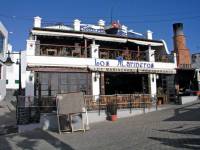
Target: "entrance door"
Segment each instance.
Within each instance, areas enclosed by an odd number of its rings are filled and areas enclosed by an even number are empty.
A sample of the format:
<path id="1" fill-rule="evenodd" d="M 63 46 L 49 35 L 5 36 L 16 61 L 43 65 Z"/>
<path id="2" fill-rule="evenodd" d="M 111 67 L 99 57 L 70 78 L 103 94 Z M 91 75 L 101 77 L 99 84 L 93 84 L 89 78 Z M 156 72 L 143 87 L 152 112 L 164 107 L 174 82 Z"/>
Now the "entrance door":
<path id="1" fill-rule="evenodd" d="M 148 76 L 144 74 L 125 73 L 106 73 L 104 74 L 105 78 L 105 93 L 106 95 L 113 94 L 125 94 L 142 93 L 148 93 Z"/>

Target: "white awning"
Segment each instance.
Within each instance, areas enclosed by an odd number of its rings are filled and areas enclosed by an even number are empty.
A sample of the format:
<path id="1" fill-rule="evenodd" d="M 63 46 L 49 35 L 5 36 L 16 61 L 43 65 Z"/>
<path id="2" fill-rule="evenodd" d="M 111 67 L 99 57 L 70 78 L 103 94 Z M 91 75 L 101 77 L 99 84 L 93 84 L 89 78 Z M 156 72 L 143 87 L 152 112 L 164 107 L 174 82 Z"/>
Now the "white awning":
<path id="1" fill-rule="evenodd" d="M 45 31 L 41 30 L 43 31 L 39 30 L 32 30 L 32 34 L 36 35 L 40 35 L 53 36 L 59 36 L 74 37 L 83 38 L 83 34 L 69 33 L 52 31 Z"/>
<path id="2" fill-rule="evenodd" d="M 89 39 L 93 39 L 103 41 L 109 41 L 113 42 L 126 43 L 127 41 L 127 39 L 120 38 L 110 37 L 103 36 L 89 35 L 84 35 L 85 38 Z"/>
<path id="3" fill-rule="evenodd" d="M 132 42 L 140 45 L 145 45 L 158 46 L 163 46 L 163 43 L 160 43 L 148 41 L 144 41 L 138 40 L 128 39 L 128 42 Z"/>
<path id="4" fill-rule="evenodd" d="M 137 68 L 139 69 L 135 68 L 131 68 L 117 67 L 100 67 L 88 66 L 88 69 L 92 70 L 90 71 L 98 72 L 96 71 L 103 72 L 133 72 L 138 73 L 136 72 L 141 73 L 149 73 L 164 74 L 176 74 L 176 69 L 145 69 Z"/>

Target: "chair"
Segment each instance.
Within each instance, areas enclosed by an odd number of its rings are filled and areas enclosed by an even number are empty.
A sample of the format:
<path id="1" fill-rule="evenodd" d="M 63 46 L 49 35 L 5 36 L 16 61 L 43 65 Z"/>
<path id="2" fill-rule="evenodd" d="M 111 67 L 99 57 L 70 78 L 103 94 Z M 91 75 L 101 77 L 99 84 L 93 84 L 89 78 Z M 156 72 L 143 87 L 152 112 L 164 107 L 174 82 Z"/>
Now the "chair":
<path id="1" fill-rule="evenodd" d="M 72 51 L 72 56 L 75 57 L 81 57 L 81 45 L 80 47 L 79 43 L 75 43 L 75 50 Z"/>
<path id="2" fill-rule="evenodd" d="M 105 59 L 110 58 L 108 56 L 108 52 L 102 51 L 100 53 L 100 58 Z"/>

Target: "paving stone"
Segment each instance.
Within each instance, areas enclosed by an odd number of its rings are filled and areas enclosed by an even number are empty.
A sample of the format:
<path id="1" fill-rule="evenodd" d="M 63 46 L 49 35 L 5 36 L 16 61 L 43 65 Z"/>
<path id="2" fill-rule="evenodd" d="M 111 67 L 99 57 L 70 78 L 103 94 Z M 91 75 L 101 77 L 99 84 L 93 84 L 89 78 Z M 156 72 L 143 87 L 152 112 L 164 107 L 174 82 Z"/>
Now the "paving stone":
<path id="1" fill-rule="evenodd" d="M 51 150 L 55 149 L 72 150 L 113 150 L 128 150 L 132 149 L 137 150 L 169 150 L 200 149 L 200 102 L 184 105 L 178 105 L 165 110 L 158 111 L 132 117 L 119 119 L 114 122 L 106 121 L 98 123 L 93 124 L 90 126 L 90 130 L 84 133 L 82 132 L 77 132 L 70 134 L 60 134 L 52 132 L 37 130 L 21 134 L 6 135 L 0 136 L 0 148 L 11 150 L 17 149 L 21 150 L 22 149 L 46 149 Z"/>

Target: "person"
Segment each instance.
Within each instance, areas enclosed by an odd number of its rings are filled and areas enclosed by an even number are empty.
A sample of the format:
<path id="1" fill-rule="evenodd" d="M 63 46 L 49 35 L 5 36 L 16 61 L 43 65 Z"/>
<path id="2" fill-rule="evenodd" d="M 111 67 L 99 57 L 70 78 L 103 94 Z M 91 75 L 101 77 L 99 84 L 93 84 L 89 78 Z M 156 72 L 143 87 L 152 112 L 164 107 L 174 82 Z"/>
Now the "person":
<path id="1" fill-rule="evenodd" d="M 123 66 L 123 56 L 119 56 L 115 58 L 118 60 L 118 66 Z"/>

